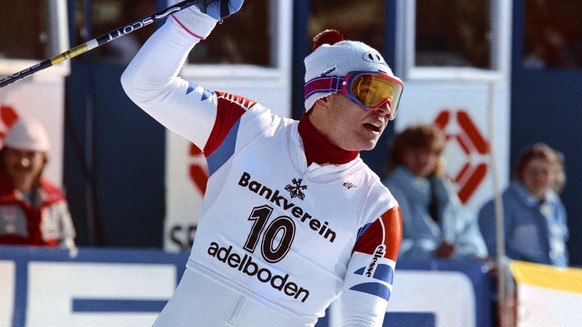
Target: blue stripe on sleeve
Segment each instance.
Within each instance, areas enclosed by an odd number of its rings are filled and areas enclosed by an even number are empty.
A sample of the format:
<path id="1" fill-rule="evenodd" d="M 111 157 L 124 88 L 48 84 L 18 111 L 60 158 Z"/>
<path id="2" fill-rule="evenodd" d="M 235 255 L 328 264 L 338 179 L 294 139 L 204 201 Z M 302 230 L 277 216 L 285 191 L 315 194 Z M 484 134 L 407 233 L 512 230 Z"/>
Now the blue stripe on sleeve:
<path id="1" fill-rule="evenodd" d="M 209 173 L 209 177 L 223 165 L 233 154 L 235 149 L 238 131 L 240 123 L 240 118 L 233 126 L 222 143 L 207 159 L 208 169 Z"/>
<path id="2" fill-rule="evenodd" d="M 350 290 L 358 291 L 366 293 L 383 298 L 387 301 L 389 300 L 391 293 L 390 289 L 385 285 L 380 283 L 374 282 L 367 282 L 369 283 L 364 283 L 356 285 L 350 288 Z"/>

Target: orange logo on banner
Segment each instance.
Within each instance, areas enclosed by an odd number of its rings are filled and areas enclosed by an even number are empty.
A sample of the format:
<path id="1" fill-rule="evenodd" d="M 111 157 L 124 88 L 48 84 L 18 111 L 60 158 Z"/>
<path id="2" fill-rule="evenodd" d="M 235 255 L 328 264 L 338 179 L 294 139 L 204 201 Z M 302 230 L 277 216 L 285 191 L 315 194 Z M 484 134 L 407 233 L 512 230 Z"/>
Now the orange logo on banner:
<path id="1" fill-rule="evenodd" d="M 7 105 L 0 105 L 0 141 L 4 139 L 8 131 L 14 124 L 18 119 L 19 117 L 17 113 L 11 106 Z"/>
<path id="2" fill-rule="evenodd" d="M 189 154 L 192 159 L 189 168 L 189 175 L 192 182 L 196 188 L 200 191 L 202 195 L 204 194 L 206 189 L 208 176 L 208 169 L 205 163 L 205 158 L 202 152 L 196 145 L 190 144 Z"/>
<path id="3" fill-rule="evenodd" d="M 460 170 L 454 176 L 450 176 L 453 182 L 458 188 L 457 193 L 463 205 L 468 201 L 484 179 L 487 172 L 487 164 L 483 160 L 482 156 L 489 154 L 489 145 L 467 112 L 463 110 L 452 112 L 449 110 L 444 110 L 438 114 L 435 120 L 435 124 L 445 135 L 447 142 L 447 146 L 451 146 L 449 142 L 457 142 L 461 150 L 465 155 L 466 161 Z M 454 131 L 450 126 L 454 125 L 453 118 L 460 129 Z"/>

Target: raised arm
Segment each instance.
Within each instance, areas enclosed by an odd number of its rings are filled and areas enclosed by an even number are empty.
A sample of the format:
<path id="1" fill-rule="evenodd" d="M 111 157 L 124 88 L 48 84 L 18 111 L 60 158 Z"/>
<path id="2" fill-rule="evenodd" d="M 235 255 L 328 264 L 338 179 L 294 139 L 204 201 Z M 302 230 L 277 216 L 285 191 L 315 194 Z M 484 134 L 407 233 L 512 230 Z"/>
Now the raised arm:
<path id="1" fill-rule="evenodd" d="M 206 15 L 198 7 L 192 6 L 179 12 L 168 18 L 167 22 L 146 42 L 124 72 L 121 78 L 121 83 L 128 97 L 147 113 L 167 128 L 189 140 L 201 148 L 205 146 L 213 127 L 216 117 L 217 95 L 193 83 L 183 80 L 178 75 L 191 49 L 199 42 L 207 37 L 216 25 L 218 19 L 222 19 L 220 6 L 224 1 L 206 1 Z M 238 7 L 229 6 L 228 16 L 240 8 L 242 1 L 237 1 Z"/>

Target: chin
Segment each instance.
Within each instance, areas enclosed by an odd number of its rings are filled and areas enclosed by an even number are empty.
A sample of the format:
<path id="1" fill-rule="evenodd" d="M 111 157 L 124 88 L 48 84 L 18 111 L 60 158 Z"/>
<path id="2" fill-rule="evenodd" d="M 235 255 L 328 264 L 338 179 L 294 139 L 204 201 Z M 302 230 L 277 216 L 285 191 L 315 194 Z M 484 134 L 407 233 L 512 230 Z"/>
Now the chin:
<path id="1" fill-rule="evenodd" d="M 378 141 L 378 139 L 374 138 L 359 138 L 354 142 L 350 142 L 350 144 L 344 144 L 347 146 L 341 148 L 347 151 L 368 151 L 374 149 Z"/>
<path id="2" fill-rule="evenodd" d="M 377 142 L 373 142 L 372 144 L 364 145 L 360 148 L 360 151 L 369 151 L 374 149 L 376 145 Z"/>

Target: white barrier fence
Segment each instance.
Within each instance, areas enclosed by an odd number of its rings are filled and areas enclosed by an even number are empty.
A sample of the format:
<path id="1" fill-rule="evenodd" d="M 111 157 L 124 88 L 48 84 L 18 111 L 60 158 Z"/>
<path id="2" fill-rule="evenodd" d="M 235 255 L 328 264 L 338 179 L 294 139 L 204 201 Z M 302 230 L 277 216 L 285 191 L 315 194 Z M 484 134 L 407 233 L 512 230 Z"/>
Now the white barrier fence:
<path id="1" fill-rule="evenodd" d="M 0 327 L 73 326 L 95 327 L 112 326 L 120 327 L 150 326 L 173 292 L 183 271 L 189 253 L 171 253 L 155 250 L 85 249 L 81 248 L 75 256 L 70 256 L 68 251 L 40 248 L 0 246 Z M 442 261 L 412 262 L 401 260 L 398 265 L 394 288 L 384 326 L 479 327 L 491 326 L 490 287 L 489 278 L 479 262 Z M 333 306 L 318 323 L 317 327 L 337 327 Z"/>

